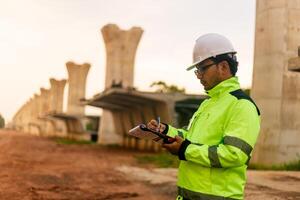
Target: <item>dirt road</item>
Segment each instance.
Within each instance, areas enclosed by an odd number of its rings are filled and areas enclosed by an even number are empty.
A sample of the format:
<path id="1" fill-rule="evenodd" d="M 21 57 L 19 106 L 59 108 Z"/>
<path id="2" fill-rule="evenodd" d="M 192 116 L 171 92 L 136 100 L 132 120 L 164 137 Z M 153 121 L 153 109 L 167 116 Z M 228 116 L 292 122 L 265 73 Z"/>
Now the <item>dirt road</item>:
<path id="1" fill-rule="evenodd" d="M 139 200 L 170 200 L 175 198 L 176 189 L 175 185 L 176 175 L 176 169 L 160 169 L 146 168 L 137 164 L 133 156 L 141 153 L 115 148 L 110 148 L 97 145 L 61 145 L 50 139 L 27 135 L 10 131 L 0 131 L 0 200 L 20 200 L 102 200 L 118 199 Z M 246 188 L 246 200 L 273 199 L 288 199 L 292 200 L 296 199 L 300 199 L 300 173 L 284 172 L 259 172 L 251 171 L 249 174 L 249 182 Z"/>

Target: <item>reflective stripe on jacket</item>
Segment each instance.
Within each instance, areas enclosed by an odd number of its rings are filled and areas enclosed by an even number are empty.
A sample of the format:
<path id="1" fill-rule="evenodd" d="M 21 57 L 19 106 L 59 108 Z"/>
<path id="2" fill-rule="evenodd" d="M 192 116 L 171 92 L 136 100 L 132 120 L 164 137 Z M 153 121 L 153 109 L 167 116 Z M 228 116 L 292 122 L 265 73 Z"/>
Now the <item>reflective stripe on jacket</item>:
<path id="1" fill-rule="evenodd" d="M 166 131 L 169 136 L 179 135 L 185 139 L 181 146 L 178 155 L 181 161 L 179 166 L 178 177 L 178 192 L 180 196 L 190 200 L 199 199 L 243 199 L 247 165 L 251 157 L 251 154 L 259 133 L 260 125 L 260 114 L 259 110 L 251 98 L 244 93 L 240 88 L 237 77 L 233 77 L 220 83 L 212 89 L 207 92 L 210 98 L 204 101 L 200 106 L 191 119 L 187 130 L 177 129 L 169 125 Z"/>

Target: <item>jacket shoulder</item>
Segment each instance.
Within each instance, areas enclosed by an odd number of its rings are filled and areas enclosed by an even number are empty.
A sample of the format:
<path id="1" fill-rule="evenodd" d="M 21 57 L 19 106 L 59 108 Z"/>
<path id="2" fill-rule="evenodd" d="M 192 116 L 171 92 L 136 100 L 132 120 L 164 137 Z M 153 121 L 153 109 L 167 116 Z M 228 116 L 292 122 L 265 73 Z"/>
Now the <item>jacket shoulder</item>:
<path id="1" fill-rule="evenodd" d="M 235 97 L 239 100 L 244 99 L 250 101 L 256 108 L 258 116 L 259 114 L 260 116 L 260 111 L 256 104 L 255 103 L 252 99 L 251 97 L 250 97 L 240 89 L 230 92 L 231 95 Z"/>

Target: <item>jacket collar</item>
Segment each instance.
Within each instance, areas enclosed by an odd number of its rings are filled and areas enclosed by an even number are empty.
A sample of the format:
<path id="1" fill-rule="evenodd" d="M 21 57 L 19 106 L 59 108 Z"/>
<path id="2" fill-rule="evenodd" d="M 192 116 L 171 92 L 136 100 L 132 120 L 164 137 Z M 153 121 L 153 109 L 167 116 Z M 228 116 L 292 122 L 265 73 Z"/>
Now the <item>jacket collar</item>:
<path id="1" fill-rule="evenodd" d="M 211 89 L 205 92 L 212 98 L 220 96 L 222 94 L 232 92 L 232 91 L 240 89 L 240 86 L 238 81 L 238 77 L 234 76 L 221 82 Z"/>

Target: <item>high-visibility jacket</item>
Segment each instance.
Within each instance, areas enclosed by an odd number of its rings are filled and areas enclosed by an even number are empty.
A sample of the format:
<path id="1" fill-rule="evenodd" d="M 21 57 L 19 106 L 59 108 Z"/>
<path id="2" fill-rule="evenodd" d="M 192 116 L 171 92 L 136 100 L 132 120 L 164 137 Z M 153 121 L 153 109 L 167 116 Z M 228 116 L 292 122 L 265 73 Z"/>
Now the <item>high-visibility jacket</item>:
<path id="1" fill-rule="evenodd" d="M 173 137 L 179 135 L 185 139 L 180 148 L 178 155 L 180 162 L 178 173 L 178 199 L 202 200 L 203 199 L 207 200 L 232 199 L 243 199 L 246 180 L 246 173 L 247 165 L 249 161 L 260 130 L 260 114 L 259 110 L 251 98 L 244 93 L 240 88 L 237 77 L 231 77 L 217 85 L 206 93 L 211 97 L 205 100 L 194 114 L 187 129 L 176 129 L 169 124 L 164 132 L 169 136 Z"/>

